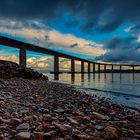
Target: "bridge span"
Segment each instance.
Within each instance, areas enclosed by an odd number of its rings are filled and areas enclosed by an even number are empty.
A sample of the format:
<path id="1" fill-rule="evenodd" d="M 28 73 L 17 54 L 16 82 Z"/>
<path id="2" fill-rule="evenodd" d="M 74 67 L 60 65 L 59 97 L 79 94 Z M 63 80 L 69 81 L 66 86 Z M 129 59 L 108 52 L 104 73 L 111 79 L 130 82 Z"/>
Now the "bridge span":
<path id="1" fill-rule="evenodd" d="M 99 72 L 97 73 L 104 72 L 106 73 L 108 71 L 107 66 L 111 67 L 110 68 L 110 72 L 116 72 L 116 70 L 114 67 L 118 67 L 118 69 L 117 71 L 122 72 L 124 66 L 130 67 L 132 73 L 133 71 L 134 73 L 136 67 L 140 66 L 140 65 L 136 65 L 120 64 L 111 64 L 105 63 L 93 62 L 93 61 L 80 58 L 59 52 L 57 52 L 57 51 L 45 48 L 35 45 L 28 43 L 27 43 L 20 41 L 7 37 L 1 36 L 0 34 L 0 45 L 3 45 L 19 49 L 19 63 L 22 67 L 26 67 L 26 52 L 27 50 L 30 51 L 46 54 L 53 55 L 54 57 L 54 73 L 57 74 L 60 72 L 59 69 L 59 57 L 61 57 L 66 58 L 71 60 L 71 69 L 70 73 L 75 73 L 75 61 L 80 61 L 81 63 L 81 73 L 85 73 L 84 67 L 86 66 L 83 64 L 87 63 L 88 64 L 87 73 L 92 73 Z M 101 66 L 103 66 L 103 70 L 101 72 Z M 91 67 L 92 65 L 92 69 L 91 71 Z M 96 66 L 97 68 L 97 69 L 95 68 Z"/>

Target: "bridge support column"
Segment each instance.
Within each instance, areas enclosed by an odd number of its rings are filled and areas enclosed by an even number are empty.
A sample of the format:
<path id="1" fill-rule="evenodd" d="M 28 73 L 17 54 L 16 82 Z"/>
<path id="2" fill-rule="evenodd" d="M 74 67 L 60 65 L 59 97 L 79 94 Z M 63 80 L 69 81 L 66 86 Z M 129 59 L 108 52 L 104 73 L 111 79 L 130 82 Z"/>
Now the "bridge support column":
<path id="1" fill-rule="evenodd" d="M 95 63 L 93 63 L 93 73 L 95 73 Z"/>
<path id="2" fill-rule="evenodd" d="M 54 73 L 57 74 L 59 73 L 59 57 L 58 56 L 54 56 Z"/>
<path id="3" fill-rule="evenodd" d="M 88 63 L 88 73 L 90 73 L 90 63 Z"/>
<path id="4" fill-rule="evenodd" d="M 71 59 L 71 73 L 75 73 L 75 60 L 73 59 Z"/>
<path id="5" fill-rule="evenodd" d="M 19 57 L 19 65 L 23 67 L 26 67 L 26 49 L 22 48 L 20 48 Z"/>
<path id="6" fill-rule="evenodd" d="M 112 74 L 114 70 L 114 66 L 112 65 L 111 65 L 111 70 Z"/>
<path id="7" fill-rule="evenodd" d="M 106 74 L 106 64 L 104 64 L 104 71 Z"/>
<path id="8" fill-rule="evenodd" d="M 84 73 L 84 61 L 81 61 L 81 73 Z"/>
<path id="9" fill-rule="evenodd" d="M 120 64 L 120 72 L 122 72 L 122 66 Z"/>
<path id="10" fill-rule="evenodd" d="M 98 73 L 100 73 L 100 64 L 98 64 Z"/>
<path id="11" fill-rule="evenodd" d="M 133 65 L 132 68 L 133 74 L 135 70 L 135 67 Z"/>

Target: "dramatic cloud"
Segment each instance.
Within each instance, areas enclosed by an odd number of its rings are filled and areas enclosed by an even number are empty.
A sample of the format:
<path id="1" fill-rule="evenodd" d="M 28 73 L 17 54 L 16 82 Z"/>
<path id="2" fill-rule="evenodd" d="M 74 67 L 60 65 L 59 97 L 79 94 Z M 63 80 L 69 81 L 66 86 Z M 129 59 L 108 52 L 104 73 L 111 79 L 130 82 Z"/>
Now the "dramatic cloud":
<path id="1" fill-rule="evenodd" d="M 127 63 L 137 63 L 137 65 L 140 61 L 140 42 L 138 42 L 138 38 L 133 36 L 126 38 L 123 39 L 119 37 L 116 37 L 109 41 L 108 41 L 104 47 L 107 51 L 105 54 L 100 56 L 96 57 L 96 60 L 99 60 L 104 62 Z"/>
<path id="2" fill-rule="evenodd" d="M 3 34 L 7 33 L 20 37 L 24 37 L 28 41 L 29 39 L 31 43 L 35 43 L 45 47 L 61 51 L 65 50 L 69 52 L 80 54 L 84 53 L 85 55 L 96 56 L 96 60 L 112 62 L 124 63 L 132 63 L 139 62 L 139 58 L 140 28 L 140 15 L 139 17 L 140 9 L 140 0 L 0 0 L 0 32 Z M 110 37 L 110 41 L 101 41 L 101 43 L 94 41 L 94 37 L 98 40 L 102 40 L 102 36 Z M 120 32 L 115 34 L 117 30 L 125 25 L 127 25 L 126 29 L 122 29 Z M 93 36 L 93 39 L 88 39 L 89 34 Z M 43 67 L 46 66 L 42 63 L 38 65 Z M 113 37 L 118 35 L 121 37 Z M 69 30 L 71 33 L 67 34 Z M 129 37 L 130 35 L 136 37 Z M 97 39 L 95 35 L 98 35 Z M 54 26 L 56 27 L 54 30 Z"/>
<path id="3" fill-rule="evenodd" d="M 94 28 L 98 29 L 103 32 L 109 32 L 114 30 L 122 24 L 129 21 L 130 22 L 135 22 L 139 23 L 140 18 L 138 13 L 140 13 L 140 1 L 138 0 L 85 0 L 34 0 L 10 0 L 12 1 L 6 0 L 1 0 L 0 3 L 0 17 L 3 18 L 10 18 L 20 20 L 36 20 L 40 21 L 44 20 L 51 21 L 65 14 L 62 13 L 67 13 L 74 17 L 75 17 L 76 21 L 70 19 L 70 22 L 66 22 L 71 25 L 75 26 L 75 23 L 78 24 L 77 21 L 83 20 L 84 21 L 82 25 L 80 26 L 86 31 L 88 31 Z"/>
<path id="4" fill-rule="evenodd" d="M 38 45 L 49 48 L 59 50 L 65 50 L 78 53 L 83 53 L 89 55 L 98 56 L 106 52 L 102 49 L 101 50 L 102 44 L 97 43 L 92 41 L 77 37 L 71 34 L 64 34 L 60 32 L 53 29 L 51 29 L 47 27 L 43 24 L 36 22 L 38 21 L 26 22 L 26 26 L 24 26 L 24 24 L 20 22 L 12 20 L 5 21 L 0 20 L 0 25 L 3 25 L 1 26 L 0 27 L 0 32 L 11 34 L 14 36 L 23 37 L 29 40 L 31 44 L 32 43 L 36 43 Z M 29 25 L 34 24 L 35 26 L 35 28 L 33 28 Z M 40 28 L 40 29 L 37 28 L 41 27 Z"/>

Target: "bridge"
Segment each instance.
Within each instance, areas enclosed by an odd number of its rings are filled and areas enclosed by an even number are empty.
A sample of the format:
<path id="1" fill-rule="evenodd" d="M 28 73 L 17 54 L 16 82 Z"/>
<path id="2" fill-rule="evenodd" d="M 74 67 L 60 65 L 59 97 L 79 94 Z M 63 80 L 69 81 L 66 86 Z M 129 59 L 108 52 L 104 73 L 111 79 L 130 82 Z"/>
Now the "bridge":
<path id="1" fill-rule="evenodd" d="M 130 67 L 131 71 L 131 72 L 135 72 L 135 67 L 136 67 L 140 66 L 140 65 L 136 65 L 120 64 L 111 64 L 105 63 L 93 62 L 93 61 L 80 58 L 59 52 L 57 52 L 57 51 L 45 48 L 35 45 L 28 43 L 27 43 L 13 39 L 12 39 L 8 37 L 0 36 L 0 45 L 3 45 L 19 49 L 19 63 L 22 67 L 26 67 L 26 52 L 27 50 L 30 51 L 46 54 L 54 56 L 54 74 L 56 74 L 60 73 L 59 68 L 59 58 L 61 57 L 66 58 L 71 60 L 71 69 L 70 73 L 76 73 L 75 68 L 75 61 L 80 61 L 81 63 L 81 69 L 80 73 L 85 73 L 84 67 L 86 66 L 83 64 L 87 63 L 88 65 L 88 69 L 87 73 L 93 73 L 98 72 L 98 73 L 102 72 L 106 73 L 108 70 L 107 71 L 107 66 L 111 67 L 110 68 L 110 72 L 116 72 L 115 68 L 113 67 L 117 67 L 120 68 L 116 71 L 122 72 L 124 66 L 126 67 Z M 101 66 L 103 66 L 103 70 L 101 72 Z M 92 67 L 92 72 L 91 69 L 91 65 Z M 97 71 L 96 69 L 95 67 L 97 67 Z"/>

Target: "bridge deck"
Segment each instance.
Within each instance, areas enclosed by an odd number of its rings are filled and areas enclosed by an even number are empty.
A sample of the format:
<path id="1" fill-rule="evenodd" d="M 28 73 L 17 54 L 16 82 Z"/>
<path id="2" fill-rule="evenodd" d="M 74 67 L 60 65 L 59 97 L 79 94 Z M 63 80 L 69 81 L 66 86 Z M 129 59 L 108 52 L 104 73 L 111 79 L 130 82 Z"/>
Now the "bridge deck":
<path id="1" fill-rule="evenodd" d="M 6 37 L 0 35 L 0 45 L 3 45 L 15 48 L 22 49 L 23 49 L 23 48 L 27 50 L 36 52 L 46 54 L 52 55 L 60 57 L 68 58 L 69 59 L 81 61 L 94 64 L 102 65 L 106 65 L 121 66 L 128 66 L 135 67 L 140 66 L 140 65 L 136 65 L 120 64 L 115 64 L 101 63 L 95 62 L 88 60 L 76 57 L 77 56 L 73 56 L 59 52 L 57 52 L 57 51 L 45 48 L 35 45 L 28 43 L 27 43 L 13 39 Z"/>

